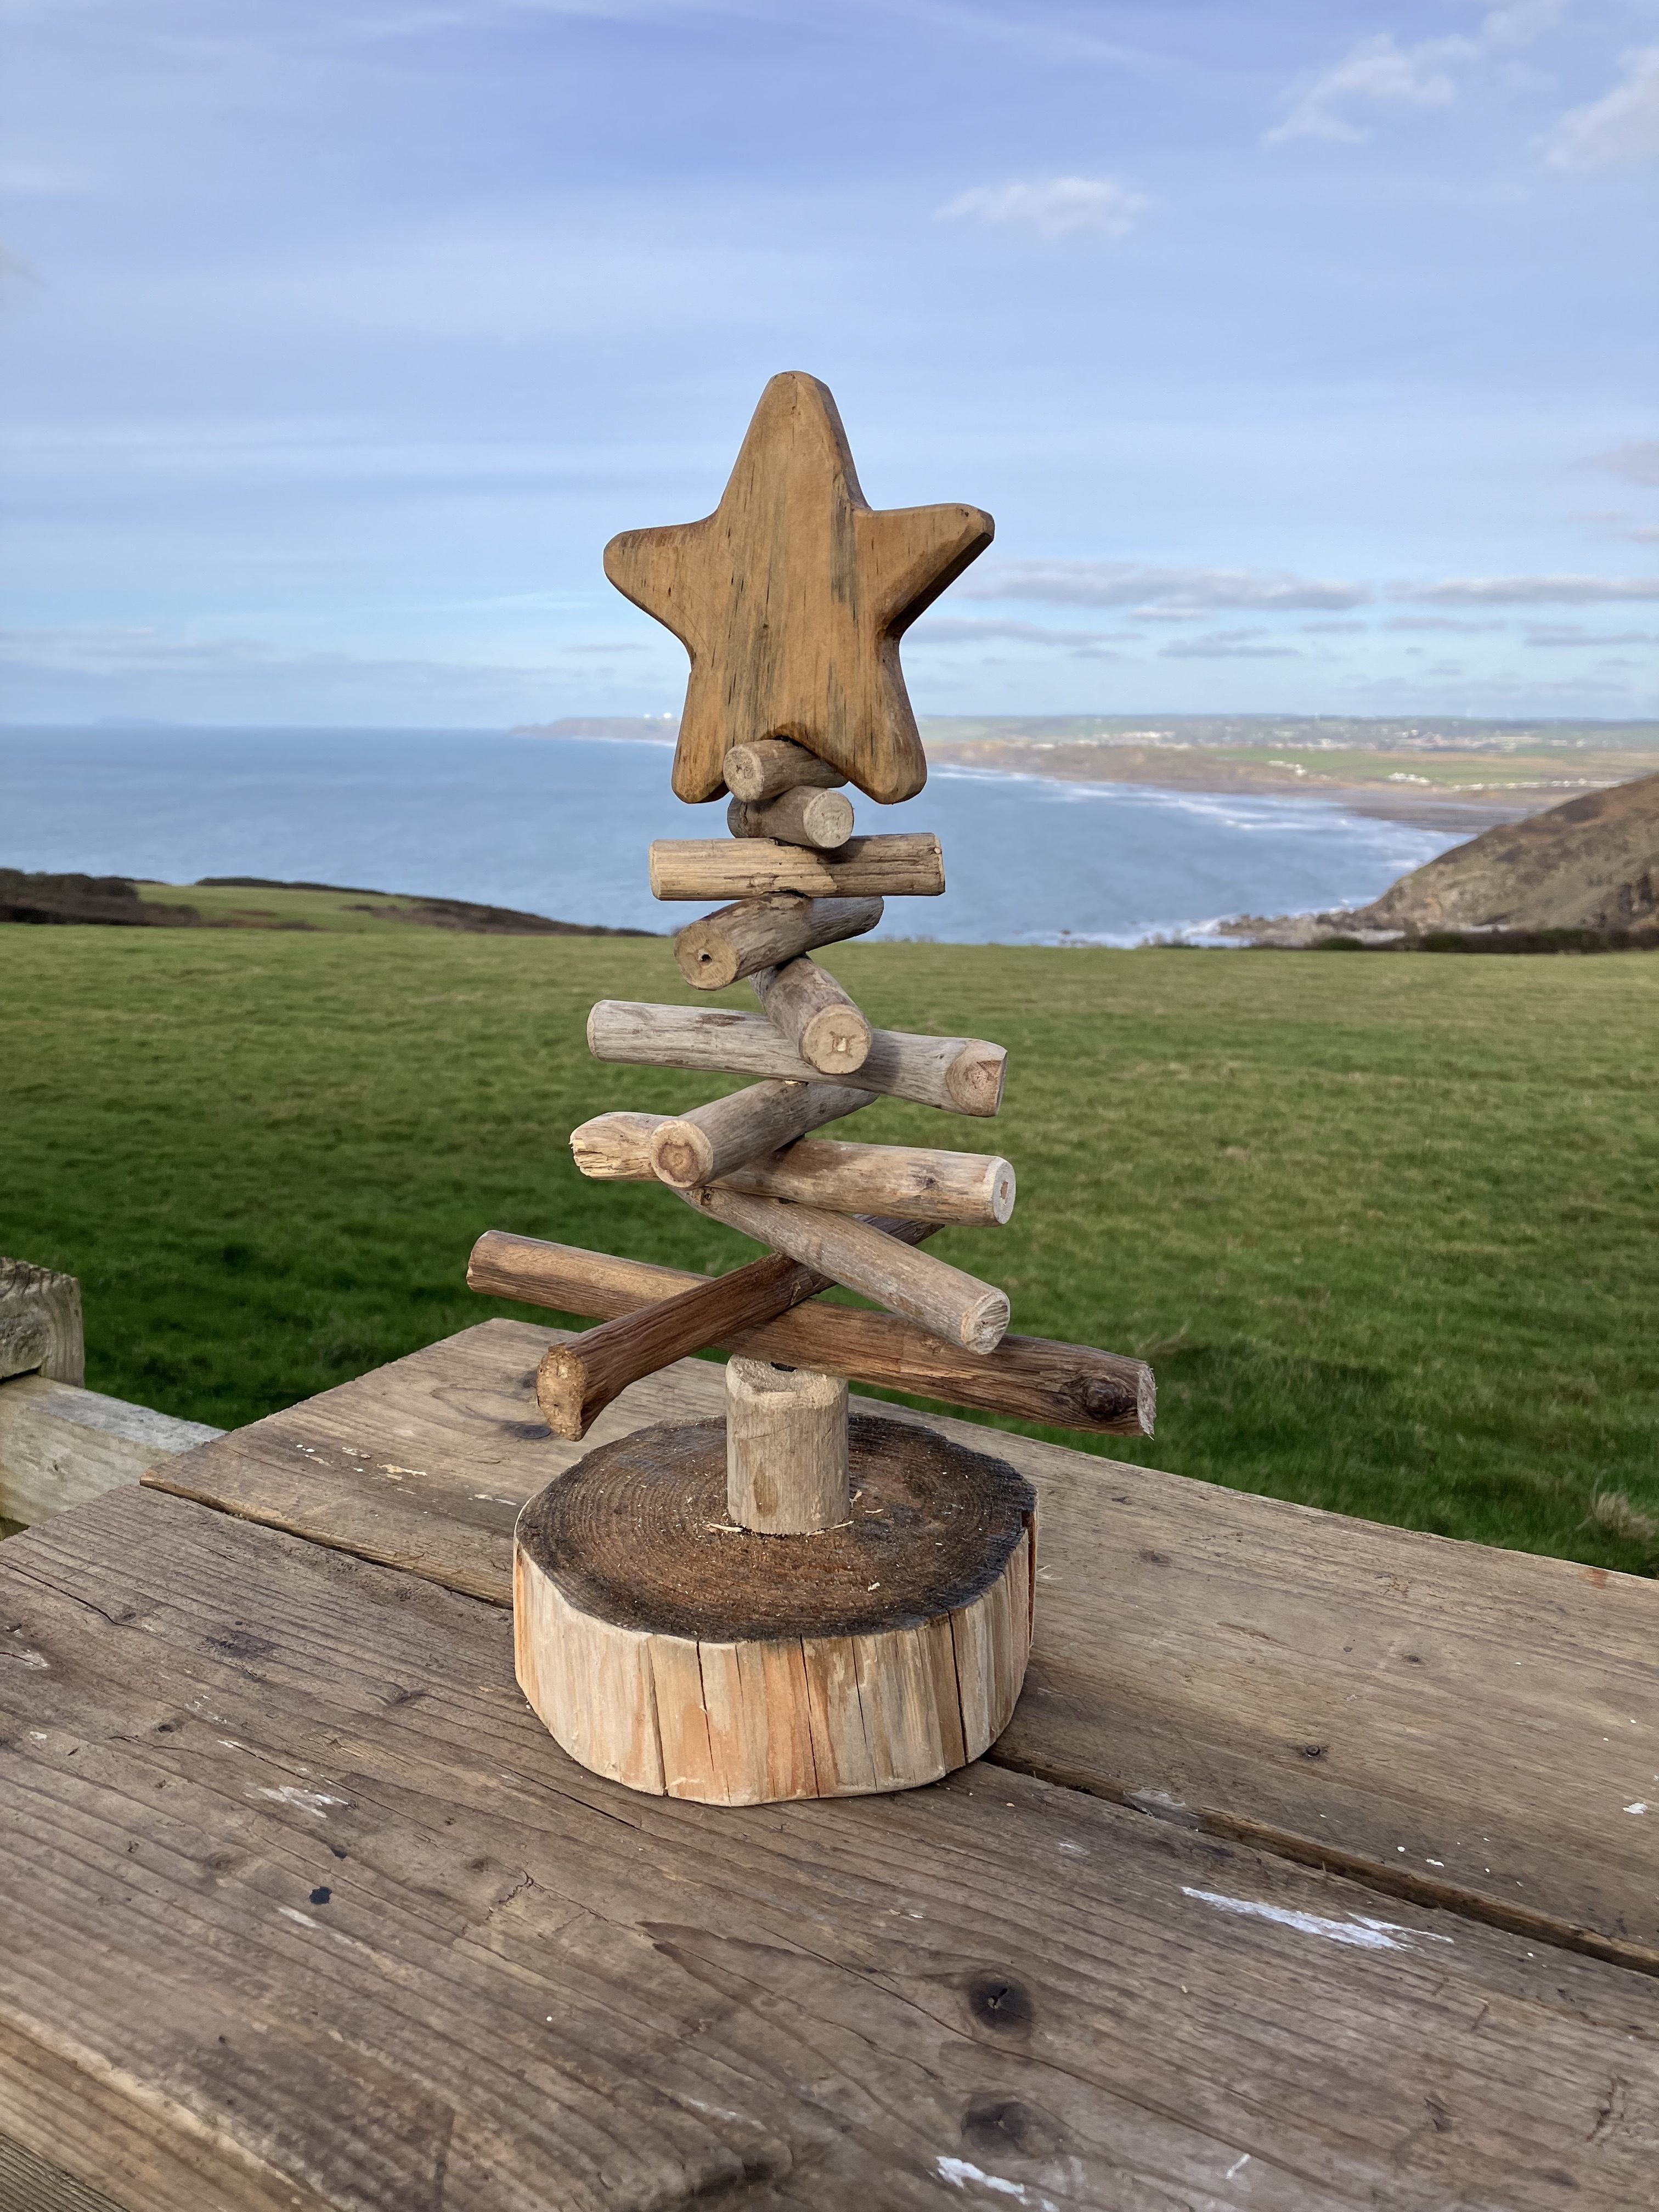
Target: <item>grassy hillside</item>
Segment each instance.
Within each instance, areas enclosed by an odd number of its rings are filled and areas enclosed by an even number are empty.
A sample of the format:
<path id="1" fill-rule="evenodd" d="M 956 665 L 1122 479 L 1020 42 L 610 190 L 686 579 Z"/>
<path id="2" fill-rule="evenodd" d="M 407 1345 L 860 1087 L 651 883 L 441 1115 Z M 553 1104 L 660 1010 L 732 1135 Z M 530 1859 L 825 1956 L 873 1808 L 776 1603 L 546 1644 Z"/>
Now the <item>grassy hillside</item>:
<path id="1" fill-rule="evenodd" d="M 1470 961 L 852 945 L 825 959 L 885 1025 L 992 1036 L 1011 1047 L 1008 1105 L 994 1126 L 882 1104 L 848 1133 L 1006 1151 L 1020 1172 L 1020 1204 L 1006 1231 L 945 1231 L 934 1249 L 1010 1289 L 1018 1328 L 1145 1353 L 1160 1376 L 1159 1436 L 1110 1450 L 1195 1476 L 1404 1524 L 1647 1571 L 1659 1571 L 1659 1388 L 1651 1339 L 1659 1293 L 1659 958 Z M 721 1085 L 675 1073 L 596 1066 L 583 1048 L 582 1017 L 594 997 L 687 998 L 665 941 L 480 937 L 398 927 L 362 934 L 54 928 L 0 934 L 0 1250 L 75 1272 L 84 1283 L 91 1386 L 227 1426 L 250 1419 L 502 1309 L 470 1297 L 462 1277 L 473 1236 L 491 1224 L 711 1269 L 752 1257 L 753 1249 L 657 1188 L 583 1184 L 564 1144 L 574 1122 L 609 1107 L 684 1108 Z"/>

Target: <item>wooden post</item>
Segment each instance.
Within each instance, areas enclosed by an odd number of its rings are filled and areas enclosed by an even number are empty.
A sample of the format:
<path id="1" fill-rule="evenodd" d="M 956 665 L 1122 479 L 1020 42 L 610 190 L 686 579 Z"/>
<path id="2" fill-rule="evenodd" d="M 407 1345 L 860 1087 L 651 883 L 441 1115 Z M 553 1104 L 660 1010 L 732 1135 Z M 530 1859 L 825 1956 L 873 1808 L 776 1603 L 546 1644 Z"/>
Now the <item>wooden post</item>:
<path id="1" fill-rule="evenodd" d="M 758 1533 L 777 1535 L 813 1534 L 846 1522 L 850 1514 L 847 1382 L 827 1374 L 735 1357 L 726 1365 L 726 1419 L 727 1507 L 733 1523 Z"/>
<path id="2" fill-rule="evenodd" d="M 732 747 L 724 757 L 725 786 L 733 799 L 757 805 L 797 787 L 835 788 L 846 785 L 848 776 L 802 746 L 787 739 L 769 738 Z"/>
<path id="3" fill-rule="evenodd" d="M 674 939 L 675 957 L 683 975 L 696 988 L 719 989 L 767 967 L 781 964 L 818 946 L 857 936 L 874 928 L 882 919 L 884 906 L 881 897 L 810 899 L 794 893 L 775 893 L 732 903 L 686 926 Z"/>
<path id="4" fill-rule="evenodd" d="M 36 1371 L 49 1380 L 80 1386 L 84 1381 L 84 1340 L 80 1284 L 74 1276 L 0 1255 L 0 1378 Z"/>
<path id="5" fill-rule="evenodd" d="M 869 1054 L 872 1026 L 839 981 L 804 955 L 781 965 L 761 969 L 753 976 L 754 988 L 768 1018 L 806 1064 L 823 1074 L 846 1075 L 857 1072 Z"/>
<path id="6" fill-rule="evenodd" d="M 793 892 L 811 896 L 939 896 L 945 888 L 942 854 L 936 835 L 921 831 L 852 837 L 836 852 L 825 854 L 764 838 L 655 841 L 649 848 L 650 888 L 659 900 L 745 899 L 778 892 Z"/>
<path id="7" fill-rule="evenodd" d="M 833 852 L 844 846 L 853 835 L 854 816 L 852 803 L 839 791 L 794 789 L 758 806 L 734 799 L 729 802 L 726 825 L 733 839 L 769 838 L 811 848 Z"/>

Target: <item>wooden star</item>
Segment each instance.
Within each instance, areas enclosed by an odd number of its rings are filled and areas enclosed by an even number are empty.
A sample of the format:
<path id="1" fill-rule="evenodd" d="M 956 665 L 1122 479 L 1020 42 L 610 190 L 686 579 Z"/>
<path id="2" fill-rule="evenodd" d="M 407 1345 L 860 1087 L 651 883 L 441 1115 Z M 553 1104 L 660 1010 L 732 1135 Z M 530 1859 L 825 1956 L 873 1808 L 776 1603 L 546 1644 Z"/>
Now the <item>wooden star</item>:
<path id="1" fill-rule="evenodd" d="M 926 761 L 898 661 L 900 635 L 993 539 L 992 517 L 969 505 L 873 511 L 861 495 L 842 422 L 828 387 L 806 374 L 782 373 L 768 383 L 717 510 L 698 522 L 623 532 L 605 549 L 605 573 L 620 591 L 672 630 L 689 649 L 691 666 L 672 781 L 679 798 L 702 802 L 722 793 L 724 756 L 732 746 L 769 737 L 788 737 L 833 765 L 873 799 L 889 804 L 915 795 L 926 781 Z"/>

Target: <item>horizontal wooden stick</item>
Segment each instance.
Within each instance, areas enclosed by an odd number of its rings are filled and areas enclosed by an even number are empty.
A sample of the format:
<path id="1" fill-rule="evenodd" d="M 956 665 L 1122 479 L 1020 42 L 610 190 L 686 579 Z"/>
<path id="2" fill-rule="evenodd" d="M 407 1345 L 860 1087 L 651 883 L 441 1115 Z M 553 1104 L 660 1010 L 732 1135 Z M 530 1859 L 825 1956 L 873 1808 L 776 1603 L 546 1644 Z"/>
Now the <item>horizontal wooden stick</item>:
<path id="1" fill-rule="evenodd" d="M 727 806 L 727 828 L 732 837 L 742 839 L 772 838 L 789 844 L 832 853 L 845 846 L 853 834 L 854 811 L 851 801 L 840 791 L 794 789 L 758 805 L 733 798 Z"/>
<path id="2" fill-rule="evenodd" d="M 788 892 L 737 902 L 689 924 L 674 939 L 675 957 L 683 975 L 696 988 L 717 989 L 822 945 L 862 934 L 878 925 L 884 909 L 880 897 L 808 899 Z"/>
<path id="3" fill-rule="evenodd" d="M 657 1178 L 681 1191 L 715 1178 L 760 1154 L 768 1153 L 822 1124 L 851 1113 L 872 1102 L 875 1094 L 831 1082 L 761 1083 L 660 1123 L 649 1139 L 649 1158 Z"/>
<path id="4" fill-rule="evenodd" d="M 751 981 L 767 1018 L 802 1060 L 819 1073 L 845 1077 L 857 1072 L 869 1054 L 872 1027 L 841 983 L 807 957 L 803 955 L 780 966 L 759 969 Z"/>
<path id="5" fill-rule="evenodd" d="M 600 1001 L 590 1011 L 586 1039 L 594 1058 L 616 1063 L 720 1070 L 797 1082 L 848 1082 L 864 1090 L 957 1113 L 992 1118 L 1000 1109 L 1006 1060 L 1006 1048 L 984 1040 L 936 1037 L 872 1030 L 869 1051 L 854 1074 L 846 1077 L 814 1068 L 803 1060 L 766 1017 L 725 1008 L 671 1006 L 630 1001 Z"/>
<path id="6" fill-rule="evenodd" d="M 1008 1334 L 989 1356 L 973 1355 L 946 1346 L 907 1321 L 846 1306 L 810 1302 L 756 1328 L 714 1340 L 721 1349 L 787 1364 L 816 1368 L 876 1387 L 1054 1426 L 1100 1434 L 1152 1435 L 1157 1399 L 1152 1370 L 1142 1361 L 1087 1346 Z M 479 1293 L 568 1313 L 611 1318 L 656 1303 L 709 1279 L 692 1273 L 501 1231 L 487 1231 L 475 1245 L 468 1269 L 468 1285 Z"/>
<path id="7" fill-rule="evenodd" d="M 873 1213 L 959 1225 L 1002 1225 L 1011 1218 L 1015 1200 L 1015 1174 L 1011 1164 L 1000 1156 L 902 1146 L 885 1146 L 805 1138 L 732 1170 L 720 1179 L 723 1188 L 847 1213 Z M 650 1140 L 667 1115 L 617 1111 L 592 1120 L 572 1133 L 571 1146 L 579 1170 L 590 1180 L 655 1181 Z"/>
<path id="8" fill-rule="evenodd" d="M 767 839 L 655 840 L 649 848 L 650 889 L 658 900 L 742 899 L 780 892 L 793 892 L 811 896 L 938 896 L 946 888 L 939 838 L 932 833 L 897 833 L 852 838 L 836 853 L 827 854 Z"/>
<path id="9" fill-rule="evenodd" d="M 629 1384 L 733 1332 L 757 1327 L 830 1286 L 830 1278 L 779 1253 L 611 1320 L 562 1346 L 551 1346 L 538 1366 L 538 1401 L 554 1433 L 576 1441 L 584 1436 L 593 1420 Z M 878 1234 L 884 1229 L 915 1244 L 934 1231 L 927 1224 L 881 1222 L 865 1224 Z"/>
<path id="10" fill-rule="evenodd" d="M 904 1218 L 977 1226 L 1002 1225 L 1011 1218 L 1015 1200 L 1015 1175 L 1010 1162 L 998 1156 L 807 1139 L 728 1172 L 720 1188 L 819 1207 L 837 1213 L 877 1213 Z"/>
<path id="11" fill-rule="evenodd" d="M 823 1211 L 705 1185 L 679 1193 L 685 1202 L 726 1224 L 827 1274 L 835 1281 L 872 1298 L 952 1345 L 981 1356 L 994 1350 L 1008 1327 L 1009 1304 L 1006 1294 L 927 1254 L 918 1253 L 868 1223 Z"/>
<path id="12" fill-rule="evenodd" d="M 734 799 L 757 805 L 796 787 L 839 788 L 848 781 L 844 775 L 801 745 L 787 739 L 769 738 L 731 747 L 724 757 L 724 776 L 726 788 Z"/>

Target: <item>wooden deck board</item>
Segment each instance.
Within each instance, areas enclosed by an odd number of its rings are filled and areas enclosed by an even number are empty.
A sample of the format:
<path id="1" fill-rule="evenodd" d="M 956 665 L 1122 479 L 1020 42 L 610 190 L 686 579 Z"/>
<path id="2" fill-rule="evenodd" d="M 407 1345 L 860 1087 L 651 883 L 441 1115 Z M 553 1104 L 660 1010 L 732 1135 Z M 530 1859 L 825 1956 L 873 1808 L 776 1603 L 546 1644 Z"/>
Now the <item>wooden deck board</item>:
<path id="1" fill-rule="evenodd" d="M 518 1697 L 502 1613 L 424 1580 L 136 1487 L 46 1523 L 0 1550 L 0 1842 L 16 1911 L 0 1949 L 0 2033 L 28 2063 L 0 2068 L 0 2130 L 137 2212 L 386 2207 L 403 2212 L 550 2212 L 549 2207 L 812 2206 L 814 2212 L 981 2203 L 1120 2208 L 1491 2208 L 1651 2206 L 1659 2162 L 1659 1982 L 1414 1905 L 1387 1908 L 1358 1886 L 981 1763 L 946 1784 L 895 1797 L 730 1810 L 631 1796 L 563 1757 Z M 77 2130 L 33 2087 L 70 2069 L 125 2130 Z"/>
<path id="2" fill-rule="evenodd" d="M 1659 1972 L 1659 1586 L 1638 1577 L 1382 1528 L 943 1419 L 937 1426 L 1011 1459 L 1040 1488 L 1042 1534 L 1036 1638 L 1024 1698 L 994 1759 L 1194 1826 L 1346 1870 L 1382 1887 Z M 413 1571 L 497 1604 L 510 1604 L 511 1526 L 521 1500 L 595 1443 L 650 1421 L 720 1411 L 720 1370 L 690 1360 L 629 1389 L 579 1446 L 549 1437 L 533 1401 L 533 1366 L 556 1331 L 495 1320 L 173 1461 L 145 1479 L 159 1487 Z"/>

